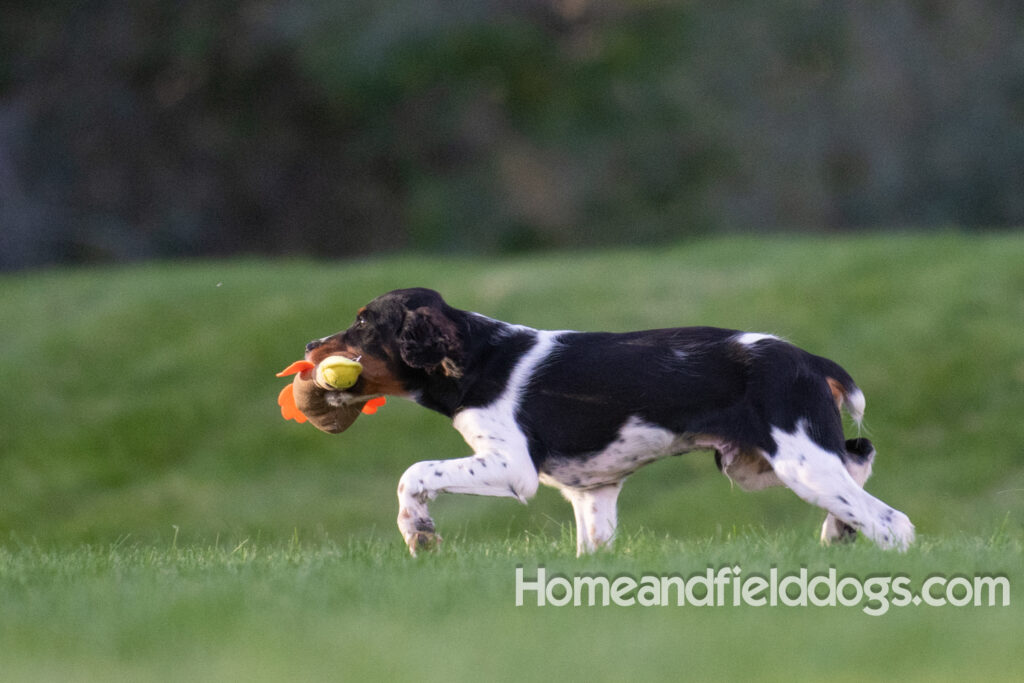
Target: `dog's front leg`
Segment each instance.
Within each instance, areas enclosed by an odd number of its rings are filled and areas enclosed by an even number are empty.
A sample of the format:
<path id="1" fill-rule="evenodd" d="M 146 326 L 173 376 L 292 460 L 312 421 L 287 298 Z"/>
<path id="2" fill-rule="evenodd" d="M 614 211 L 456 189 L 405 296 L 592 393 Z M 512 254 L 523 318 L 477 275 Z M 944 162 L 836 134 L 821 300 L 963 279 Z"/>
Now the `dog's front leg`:
<path id="1" fill-rule="evenodd" d="M 427 502 L 437 496 L 437 491 L 428 488 L 425 483 L 429 477 L 426 467 L 434 463 L 420 462 L 410 467 L 400 480 L 397 491 L 399 503 L 398 526 L 411 553 L 414 557 L 418 550 L 435 548 L 442 538 L 437 535 L 433 520 L 430 516 Z"/>
<path id="2" fill-rule="evenodd" d="M 408 468 L 401 478 L 397 490 L 399 503 L 398 526 L 411 553 L 415 556 L 419 550 L 435 548 L 441 539 L 430 516 L 427 504 L 441 493 L 454 493 L 515 498 L 525 503 L 536 491 L 538 484 L 537 474 L 528 456 L 511 457 L 498 453 L 487 453 L 459 459 L 419 462 Z"/>

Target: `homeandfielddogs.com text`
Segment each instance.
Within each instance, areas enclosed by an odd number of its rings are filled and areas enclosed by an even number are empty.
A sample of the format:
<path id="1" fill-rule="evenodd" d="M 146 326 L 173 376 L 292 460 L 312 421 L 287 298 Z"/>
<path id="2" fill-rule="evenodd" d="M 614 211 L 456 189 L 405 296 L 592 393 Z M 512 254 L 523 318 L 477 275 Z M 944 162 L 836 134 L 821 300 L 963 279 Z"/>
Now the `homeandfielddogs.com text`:
<path id="1" fill-rule="evenodd" d="M 999 574 L 956 575 L 952 576 L 932 575 L 916 583 L 910 576 L 901 574 L 868 576 L 840 575 L 835 567 L 811 574 L 805 566 L 794 572 L 783 572 L 772 566 L 767 573 L 745 574 L 740 566 L 710 567 L 687 577 L 677 574 L 647 574 L 636 577 L 624 573 L 611 577 L 600 574 L 568 575 L 548 572 L 543 565 L 530 572 L 518 565 L 515 571 L 515 606 L 534 605 L 541 607 L 608 607 L 688 607 L 860 607 L 865 614 L 878 617 L 893 608 L 913 606 L 942 607 L 1006 607 L 1010 605 L 1010 583 L 1007 576 Z"/>

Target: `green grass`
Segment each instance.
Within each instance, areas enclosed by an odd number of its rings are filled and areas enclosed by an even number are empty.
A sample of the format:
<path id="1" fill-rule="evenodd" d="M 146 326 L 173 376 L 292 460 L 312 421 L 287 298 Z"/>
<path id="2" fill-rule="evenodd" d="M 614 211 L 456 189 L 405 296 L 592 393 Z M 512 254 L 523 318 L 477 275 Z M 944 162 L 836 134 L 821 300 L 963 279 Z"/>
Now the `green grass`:
<path id="1" fill-rule="evenodd" d="M 3 646 L 5 680 L 426 680 L 676 680 L 681 671 L 694 678 L 794 680 L 898 678 L 907 680 L 1010 679 L 1015 665 L 1006 658 L 1019 647 L 1020 607 L 891 607 L 884 616 L 867 616 L 860 607 L 559 607 L 515 606 L 514 568 L 521 564 L 530 578 L 540 564 L 551 574 L 641 575 L 678 573 L 686 578 L 712 567 L 740 565 L 744 575 L 808 570 L 812 575 L 835 567 L 840 576 L 907 575 L 916 587 L 938 568 L 1007 573 L 1019 583 L 1021 544 L 1005 539 L 926 540 L 903 557 L 864 545 L 824 550 L 795 532 L 749 533 L 682 542 L 644 534 L 624 535 L 616 552 L 576 561 L 563 537 L 520 536 L 510 541 L 450 540 L 442 553 L 411 559 L 390 541 L 196 545 L 176 546 L 129 545 L 47 550 L 33 546 L 0 549 L 0 642 Z"/>
<path id="2" fill-rule="evenodd" d="M 1024 237 L 943 235 L 714 240 L 661 250 L 621 250 L 500 260 L 405 257 L 339 263 L 235 261 L 38 272 L 0 277 L 0 412 L 0 664 L 6 680 L 370 679 L 655 678 L 690 675 L 860 679 L 893 675 L 920 681 L 977 675 L 1008 679 L 1022 664 L 1005 660 L 1022 636 L 1020 608 L 906 608 L 875 618 L 850 608 L 514 608 L 515 564 L 566 572 L 690 572 L 739 563 L 746 573 L 834 566 L 862 576 L 903 571 L 918 583 L 931 574 L 1007 573 L 1019 585 L 1024 511 Z M 431 506 L 446 543 L 439 554 L 409 559 L 395 527 L 395 487 L 402 470 L 417 459 L 465 456 L 467 448 L 444 418 L 397 400 L 337 438 L 280 419 L 274 399 L 283 382 L 273 373 L 300 356 L 305 341 L 347 326 L 356 308 L 383 291 L 412 284 L 438 288 L 454 305 L 537 327 L 618 330 L 681 324 L 708 324 L 772 332 L 844 364 L 868 396 L 866 431 L 880 451 L 869 490 L 911 516 L 921 540 L 906 556 L 880 552 L 864 540 L 848 548 L 820 549 L 814 540 L 822 515 L 782 489 L 749 494 L 732 489 L 705 454 L 655 463 L 632 477 L 620 500 L 620 542 L 615 552 L 579 561 L 572 557 L 571 508 L 548 488 L 527 506 L 496 498 L 442 497 Z"/>

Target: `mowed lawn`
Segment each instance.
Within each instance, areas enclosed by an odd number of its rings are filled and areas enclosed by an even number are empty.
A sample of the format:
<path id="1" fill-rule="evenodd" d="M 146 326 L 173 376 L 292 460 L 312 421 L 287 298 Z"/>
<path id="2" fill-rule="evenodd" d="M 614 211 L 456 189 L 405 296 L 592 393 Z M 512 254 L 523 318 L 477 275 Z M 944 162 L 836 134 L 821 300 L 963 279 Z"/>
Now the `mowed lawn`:
<path id="1" fill-rule="evenodd" d="M 56 270 L 0 277 L 0 411 L 0 670 L 5 680 L 369 680 L 386 676 L 400 680 L 731 677 L 943 680 L 970 675 L 1009 680 L 1021 676 L 1022 607 L 903 607 L 872 618 L 857 607 L 515 607 L 515 566 L 573 575 L 701 574 L 707 567 L 742 566 L 744 575 L 835 569 L 843 576 L 907 575 L 916 588 L 930 576 L 1004 575 L 1020 590 L 1024 517 L 1024 237 L 948 235 L 714 240 L 655 250 L 618 250 L 499 259 L 396 257 L 349 262 L 259 261 L 172 263 L 113 269 Z M 868 396 L 865 430 L 880 451 L 868 489 L 912 517 L 921 542 L 905 555 L 880 552 L 863 539 L 851 547 L 820 549 L 815 538 L 823 515 L 783 489 L 747 494 L 729 485 L 706 453 L 660 461 L 631 477 L 620 500 L 620 543 L 614 552 L 575 560 L 571 507 L 546 488 L 527 507 L 506 499 L 442 497 L 431 506 L 446 544 L 438 554 L 409 559 L 394 524 L 398 476 L 417 459 L 464 456 L 468 449 L 444 418 L 397 399 L 338 437 L 281 420 L 274 400 L 284 382 L 273 373 L 301 356 L 304 342 L 348 326 L 357 308 L 379 293 L 405 286 L 433 286 L 458 307 L 537 327 L 611 331 L 701 323 L 777 334 L 844 365 Z"/>

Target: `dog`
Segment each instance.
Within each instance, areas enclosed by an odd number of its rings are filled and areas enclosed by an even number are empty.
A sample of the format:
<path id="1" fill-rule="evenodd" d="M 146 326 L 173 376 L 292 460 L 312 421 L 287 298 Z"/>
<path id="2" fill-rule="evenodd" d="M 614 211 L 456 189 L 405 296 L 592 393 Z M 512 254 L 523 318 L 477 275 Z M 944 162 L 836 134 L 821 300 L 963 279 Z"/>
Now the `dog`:
<path id="1" fill-rule="evenodd" d="M 813 355 L 773 335 L 707 327 L 687 327 L 620 333 L 537 330 L 450 307 L 436 291 L 418 288 L 387 292 L 359 309 L 354 323 L 344 331 L 308 343 L 305 358 L 315 363 L 335 354 L 360 360 L 364 368 L 355 385 L 343 391 L 325 391 L 328 405 L 343 407 L 384 395 L 401 396 L 448 416 L 474 452 L 470 457 L 418 462 L 407 469 L 398 483 L 398 526 L 412 555 L 441 541 L 427 506 L 441 492 L 517 498 L 525 504 L 541 483 L 558 488 L 574 508 L 578 556 L 611 544 L 617 527 L 617 499 L 626 478 L 640 467 L 665 457 L 700 450 L 714 451 L 717 468 L 744 491 L 782 485 L 828 513 L 821 530 L 821 542 L 848 541 L 859 531 L 883 548 L 905 550 L 914 540 L 914 528 L 907 516 L 864 491 L 876 451 L 865 438 L 844 439 L 841 407 L 860 425 L 865 398 L 848 373 L 831 360 Z"/>

